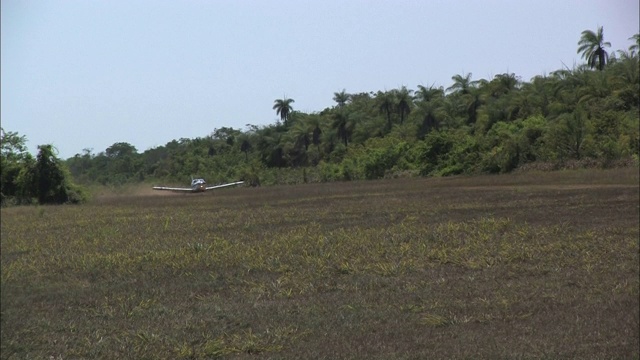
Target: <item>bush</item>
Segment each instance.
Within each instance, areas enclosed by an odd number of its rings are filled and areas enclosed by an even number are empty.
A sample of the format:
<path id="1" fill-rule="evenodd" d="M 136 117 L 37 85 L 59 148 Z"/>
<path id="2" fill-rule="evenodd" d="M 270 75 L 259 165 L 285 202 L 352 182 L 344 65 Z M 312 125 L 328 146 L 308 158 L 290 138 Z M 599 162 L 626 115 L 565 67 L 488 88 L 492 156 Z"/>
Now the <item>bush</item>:
<path id="1" fill-rule="evenodd" d="M 444 176 L 476 172 L 480 161 L 480 153 L 477 141 L 474 137 L 467 133 L 465 129 L 451 130 L 430 133 L 419 146 L 421 150 L 420 162 L 421 160 L 420 174 L 424 176 Z"/>
<path id="2" fill-rule="evenodd" d="M 391 170 L 399 164 L 401 159 L 405 157 L 410 147 L 406 142 L 402 141 L 389 143 L 389 141 L 381 147 L 375 147 L 370 144 L 372 142 L 380 142 L 385 139 L 371 139 L 364 145 L 367 147 L 371 146 L 371 147 L 363 161 L 364 167 L 364 175 L 366 179 L 376 179 L 383 178 L 387 172 Z M 398 169 L 400 170 L 407 170 L 406 169 Z"/>

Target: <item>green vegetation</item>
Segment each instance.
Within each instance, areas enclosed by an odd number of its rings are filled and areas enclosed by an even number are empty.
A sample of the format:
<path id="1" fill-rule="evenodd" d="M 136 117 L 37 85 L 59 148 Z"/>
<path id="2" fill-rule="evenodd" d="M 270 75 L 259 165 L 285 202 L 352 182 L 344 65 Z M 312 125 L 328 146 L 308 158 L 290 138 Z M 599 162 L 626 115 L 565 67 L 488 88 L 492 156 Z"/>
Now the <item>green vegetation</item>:
<path id="1" fill-rule="evenodd" d="M 54 154 L 54 149 L 52 145 L 38 145 L 39 152 L 35 160 L 26 150 L 25 144 L 26 138 L 13 132 L 6 132 L 2 129 L 0 160 L 0 167 L 2 171 L 0 178 L 0 193 L 2 206 L 9 204 L 30 204 L 36 202 L 42 204 L 78 203 L 87 199 L 85 193 L 70 181 L 71 177 L 66 167 Z"/>
<path id="2" fill-rule="evenodd" d="M 60 206 L 17 207 L 1 209 L 1 358 L 5 359 L 45 358 L 142 359 L 280 358 L 285 359 L 318 358 L 638 358 L 639 318 L 638 169 L 619 169 L 521 173 L 467 177 L 402 179 L 228 189 L 208 194 L 103 195 L 80 207 Z"/>
<path id="3" fill-rule="evenodd" d="M 524 81 L 514 73 L 497 74 L 493 79 L 474 80 L 471 73 L 452 75 L 453 84 L 447 88 L 418 85 L 416 91 L 403 86 L 398 89 L 350 94 L 344 90 L 333 93 L 336 106 L 311 113 L 295 111 L 292 106 L 295 100 L 285 97 L 274 101 L 273 107 L 280 120 L 274 124 L 263 126 L 248 125 L 246 131 L 223 127 L 202 138 L 173 140 L 165 145 L 139 153 L 131 144 L 117 143 L 96 155 L 89 149 L 65 161 L 75 180 L 83 184 L 117 185 L 141 182 L 183 182 L 195 173 L 213 183 L 244 179 L 254 184 L 278 184 L 414 176 L 444 176 L 458 174 L 504 173 L 523 167 L 553 168 L 594 167 L 605 168 L 638 163 L 640 115 L 638 106 L 640 90 L 638 34 L 629 39 L 634 42 L 628 50 L 608 53 L 601 26 L 596 32 L 587 30 L 582 33 L 577 47 L 587 64 L 562 69 Z"/>

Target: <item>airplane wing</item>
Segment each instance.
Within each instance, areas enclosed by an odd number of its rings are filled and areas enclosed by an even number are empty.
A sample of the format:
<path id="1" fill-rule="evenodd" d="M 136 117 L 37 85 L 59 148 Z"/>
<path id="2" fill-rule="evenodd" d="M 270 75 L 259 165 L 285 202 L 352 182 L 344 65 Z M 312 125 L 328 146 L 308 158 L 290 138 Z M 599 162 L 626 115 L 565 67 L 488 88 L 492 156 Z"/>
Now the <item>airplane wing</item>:
<path id="1" fill-rule="evenodd" d="M 191 188 L 180 188 L 170 187 L 158 186 L 154 186 L 153 189 L 156 190 L 162 190 L 177 191 L 181 191 L 190 192 L 194 190 Z"/>
<path id="2" fill-rule="evenodd" d="M 220 188 L 237 185 L 243 184 L 245 182 L 243 181 L 240 181 L 236 182 L 230 183 L 218 185 L 206 187 L 206 190 L 210 190 Z"/>

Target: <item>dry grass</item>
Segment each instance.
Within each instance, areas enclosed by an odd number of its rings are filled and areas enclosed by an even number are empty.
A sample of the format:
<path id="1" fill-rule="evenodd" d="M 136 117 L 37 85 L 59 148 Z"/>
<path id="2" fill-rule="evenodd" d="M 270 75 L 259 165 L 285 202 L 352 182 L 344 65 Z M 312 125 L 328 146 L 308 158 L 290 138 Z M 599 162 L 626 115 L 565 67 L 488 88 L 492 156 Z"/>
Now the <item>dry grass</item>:
<path id="1" fill-rule="evenodd" d="M 1 355 L 3 359 L 46 358 L 206 359 L 211 358 L 500 358 L 639 358 L 639 193 L 637 168 L 436 179 L 409 179 L 281 187 L 228 189 L 212 193 L 162 196 L 136 195 L 99 196 L 86 206 L 2 208 L 1 245 L 2 272 Z"/>

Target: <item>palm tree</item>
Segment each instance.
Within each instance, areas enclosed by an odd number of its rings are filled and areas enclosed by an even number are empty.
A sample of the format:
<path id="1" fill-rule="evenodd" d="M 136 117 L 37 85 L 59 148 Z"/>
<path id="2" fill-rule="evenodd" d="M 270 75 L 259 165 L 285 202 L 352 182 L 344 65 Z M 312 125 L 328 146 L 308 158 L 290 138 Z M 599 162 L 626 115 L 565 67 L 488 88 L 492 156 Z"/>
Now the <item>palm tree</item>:
<path id="1" fill-rule="evenodd" d="M 390 130 L 392 126 L 391 119 L 391 114 L 393 110 L 395 102 L 394 95 L 392 92 L 383 92 L 379 91 L 376 96 L 376 99 L 378 103 L 380 112 L 384 112 L 386 114 L 387 122 L 388 129 Z"/>
<path id="2" fill-rule="evenodd" d="M 436 109 L 431 102 L 422 102 L 418 104 L 418 110 L 422 115 L 422 121 L 418 129 L 417 135 L 418 139 L 423 140 L 428 133 L 439 128 L 440 124 L 436 116 Z"/>
<path id="3" fill-rule="evenodd" d="M 295 123 L 289 131 L 288 133 L 291 137 L 294 143 L 294 147 L 300 150 L 304 147 L 304 151 L 307 151 L 310 144 L 311 143 L 309 135 L 310 131 L 309 126 L 306 122 L 302 121 Z"/>
<path id="4" fill-rule="evenodd" d="M 474 124 L 477 119 L 478 108 L 482 105 L 482 101 L 480 91 L 474 88 L 472 94 L 471 92 L 468 96 L 467 110 L 468 118 L 467 120 L 468 124 Z"/>
<path id="5" fill-rule="evenodd" d="M 287 132 L 283 135 L 281 143 L 282 144 L 283 154 L 289 164 L 296 167 L 306 165 L 308 159 L 307 154 L 308 149 L 311 142 L 309 135 L 310 132 L 309 127 L 306 121 L 303 120 L 292 123 Z"/>
<path id="6" fill-rule="evenodd" d="M 480 95 L 480 91 L 477 86 L 479 83 L 486 86 L 486 81 L 471 81 L 472 74 L 469 72 L 466 76 L 458 75 L 453 76 L 454 84 L 445 90 L 452 92 L 451 98 L 457 100 L 459 104 L 465 108 L 467 115 L 467 123 L 472 124 L 476 122 L 477 118 L 477 110 L 483 104 Z"/>
<path id="7" fill-rule="evenodd" d="M 450 97 L 444 97 L 440 104 L 440 115 L 441 113 L 440 125 L 447 128 L 456 128 L 462 126 L 462 119 L 459 115 L 460 111 L 460 105 L 456 103 L 456 101 Z"/>
<path id="8" fill-rule="evenodd" d="M 353 123 L 349 121 L 349 116 L 346 112 L 342 110 L 337 110 L 333 115 L 333 119 L 332 128 L 336 130 L 338 138 L 342 139 L 343 143 L 344 143 L 345 147 L 348 146 L 348 141 L 351 135 L 353 128 Z"/>
<path id="9" fill-rule="evenodd" d="M 507 73 L 503 74 L 496 75 L 492 81 L 488 83 L 491 96 L 496 97 L 496 98 L 515 90 L 520 86 L 520 81 L 518 77 L 513 73 Z"/>
<path id="10" fill-rule="evenodd" d="M 546 76 L 534 76 L 529 83 L 524 83 L 522 89 L 515 98 L 514 101 L 520 109 L 523 117 L 527 117 L 536 114 L 540 114 L 546 117 L 549 113 L 548 108 L 551 97 L 552 86 L 553 84 L 551 79 Z"/>
<path id="11" fill-rule="evenodd" d="M 281 99 L 275 99 L 273 109 L 276 110 L 277 116 L 278 114 L 286 127 L 288 121 L 289 115 L 293 110 L 291 103 L 295 103 L 294 99 L 285 98 Z"/>
<path id="12" fill-rule="evenodd" d="M 615 79 L 621 86 L 635 84 L 636 87 L 639 82 L 639 73 L 640 69 L 638 65 L 639 59 L 636 52 L 637 51 L 633 49 L 633 45 L 629 48 L 629 52 L 622 51 L 618 51 L 619 55 L 620 55 L 618 63 L 614 69 Z"/>
<path id="13" fill-rule="evenodd" d="M 412 90 L 408 90 L 404 85 L 400 90 L 396 91 L 397 107 L 398 111 L 400 115 L 400 123 L 403 124 L 405 115 L 408 115 L 411 111 L 412 98 L 411 94 Z"/>
<path id="14" fill-rule="evenodd" d="M 444 92 L 442 88 L 437 88 L 432 85 L 428 87 L 428 88 L 422 85 L 418 85 L 418 89 L 415 93 L 415 99 L 424 102 L 429 102 L 435 99 L 438 99 L 444 97 Z"/>
<path id="15" fill-rule="evenodd" d="M 604 49 L 604 47 L 611 47 L 610 42 L 604 42 L 603 33 L 603 27 L 599 27 L 596 34 L 592 31 L 588 30 L 583 31 L 579 42 L 578 43 L 579 46 L 577 52 L 582 53 L 582 57 L 586 59 L 590 68 L 596 68 L 601 71 L 603 70 L 605 65 L 608 61 L 608 54 Z"/>
<path id="16" fill-rule="evenodd" d="M 316 125 L 313 130 L 312 135 L 312 143 L 316 146 L 319 153 L 319 147 L 321 140 L 322 131 L 318 124 Z"/>
<path id="17" fill-rule="evenodd" d="M 445 90 L 456 93 L 458 92 L 464 95 L 469 94 L 471 86 L 472 88 L 477 82 L 471 80 L 472 73 L 469 73 L 465 76 L 459 75 L 459 74 L 452 77 L 454 84 Z"/>
<path id="18" fill-rule="evenodd" d="M 242 141 L 240 150 L 245 153 L 245 160 L 248 161 L 248 150 L 249 152 L 252 148 L 251 144 L 246 137 L 243 141 Z"/>
<path id="19" fill-rule="evenodd" d="M 435 88 L 433 85 L 429 87 L 418 85 L 418 90 L 416 91 L 417 109 L 422 118 L 422 122 L 418 129 L 417 137 L 423 140 L 428 133 L 439 128 L 441 115 L 439 109 L 444 98 L 444 90 L 441 88 Z"/>
<path id="20" fill-rule="evenodd" d="M 312 114 L 305 116 L 304 121 L 306 125 L 307 132 L 311 134 L 311 144 L 315 145 L 319 154 L 320 150 L 319 146 L 321 142 L 321 136 L 323 132 L 321 128 L 322 117 L 317 114 Z"/>
<path id="21" fill-rule="evenodd" d="M 629 53 L 633 56 L 639 52 L 640 50 L 640 34 L 636 34 L 631 37 L 627 40 L 633 40 L 634 42 L 634 44 L 629 47 Z"/>
<path id="22" fill-rule="evenodd" d="M 334 95 L 333 100 L 337 102 L 339 107 L 344 107 L 344 106 L 349 99 L 350 95 L 345 92 L 345 89 L 344 89 L 340 92 L 335 92 Z"/>

